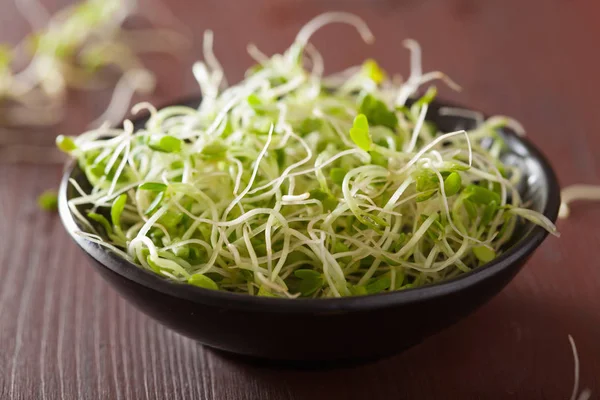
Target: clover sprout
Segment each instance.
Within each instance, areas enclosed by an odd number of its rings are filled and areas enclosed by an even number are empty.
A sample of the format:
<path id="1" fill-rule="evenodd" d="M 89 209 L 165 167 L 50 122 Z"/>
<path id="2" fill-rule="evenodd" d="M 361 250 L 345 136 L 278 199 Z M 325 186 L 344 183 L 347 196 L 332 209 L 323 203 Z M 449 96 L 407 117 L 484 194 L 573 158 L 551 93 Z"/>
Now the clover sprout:
<path id="1" fill-rule="evenodd" d="M 494 259 L 504 251 L 520 219 L 528 219 L 557 235 L 555 226 L 543 215 L 526 208 L 516 187 L 522 176 L 517 166 L 501 163 L 502 138 L 495 130 L 512 123 L 507 118 L 491 118 L 469 131 L 441 132 L 426 119 L 427 110 L 437 92 L 432 86 L 422 91 L 421 86 L 438 79 L 456 89 L 457 85 L 441 72 L 422 73 L 419 46 L 413 41 L 405 42 L 411 51 L 411 75 L 405 83 L 394 80 L 372 59 L 341 73 L 323 77 L 323 58 L 308 41 L 315 31 L 330 22 L 351 24 L 367 42 L 373 37 L 363 20 L 348 13 L 326 13 L 306 24 L 288 50 L 268 58 L 253 46 L 248 47 L 258 64 L 250 69 L 243 81 L 227 88 L 223 71 L 212 53 L 212 34 L 205 36 L 205 62 L 199 62 L 192 68 L 204 97 L 198 108 L 175 106 L 157 109 L 144 102 L 134 110 L 148 109 L 150 116 L 144 126 L 136 130 L 129 120 L 119 130 L 102 127 L 72 138 L 60 138 L 58 146 L 76 159 L 93 187 L 87 192 L 71 181 L 80 194 L 67 203 L 84 230 L 78 234 L 167 279 L 206 288 L 271 297 L 334 297 L 382 293 L 427 285 L 458 276 Z"/>

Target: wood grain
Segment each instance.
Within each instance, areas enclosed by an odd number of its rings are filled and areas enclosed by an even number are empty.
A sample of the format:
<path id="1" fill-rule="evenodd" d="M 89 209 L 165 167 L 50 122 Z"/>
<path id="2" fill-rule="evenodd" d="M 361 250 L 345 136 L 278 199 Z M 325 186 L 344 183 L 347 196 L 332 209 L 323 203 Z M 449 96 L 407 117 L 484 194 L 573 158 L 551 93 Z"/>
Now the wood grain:
<path id="1" fill-rule="evenodd" d="M 600 264 L 596 254 L 600 240 L 600 205 L 578 204 L 569 220 L 560 223 L 561 239 L 548 239 L 519 276 L 501 294 L 469 318 L 404 353 L 381 362 L 356 368 L 327 371 L 293 371 L 268 369 L 226 358 L 158 325 L 117 296 L 89 267 L 85 258 L 65 234 L 56 215 L 38 211 L 35 196 L 58 183 L 61 167 L 1 164 L 0 175 L 0 399 L 416 399 L 567 399 L 572 387 L 573 361 L 567 335 L 572 334 L 580 351 L 582 385 L 591 389 L 596 399 L 600 394 Z M 155 56 L 146 61 L 158 74 L 160 86 L 151 100 L 161 104 L 198 91 L 189 69 L 193 61 L 201 56 L 201 36 L 204 29 L 214 29 L 216 53 L 227 70 L 229 81 L 237 81 L 251 62 L 243 50 L 249 40 L 268 53 L 285 49 L 301 25 L 319 12 L 339 8 L 361 14 L 370 24 L 378 39 L 371 48 L 359 43 L 356 33 L 344 26 L 331 26 L 316 35 L 313 42 L 324 51 L 329 71 L 362 61 L 367 55 L 377 57 L 387 70 L 407 73 L 407 54 L 400 44 L 405 37 L 416 38 L 423 46 L 425 68 L 443 70 L 463 85 L 463 93 L 444 95 L 489 112 L 514 116 L 526 126 L 530 136 L 552 160 L 563 184 L 581 182 L 600 183 L 600 116 L 598 105 L 600 58 L 595 46 L 600 33 L 600 2 L 552 0 L 508 1 L 442 0 L 414 1 L 266 0 L 260 1 L 208 0 L 201 2 L 169 1 L 173 13 L 195 34 L 194 50 L 177 60 Z M 57 133 L 77 134 L 101 110 L 106 94 L 74 93 L 68 119 L 55 129 L 32 131 L 0 131 L 0 139 L 49 144 Z M 29 29 L 8 0 L 0 9 L 0 42 L 16 43 Z M 68 1 L 45 1 L 53 10 Z"/>

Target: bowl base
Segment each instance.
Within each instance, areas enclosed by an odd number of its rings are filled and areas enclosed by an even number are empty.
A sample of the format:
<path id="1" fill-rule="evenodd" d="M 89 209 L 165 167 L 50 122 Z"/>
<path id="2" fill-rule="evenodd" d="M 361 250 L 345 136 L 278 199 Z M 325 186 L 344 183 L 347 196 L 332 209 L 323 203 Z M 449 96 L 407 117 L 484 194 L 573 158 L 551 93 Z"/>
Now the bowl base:
<path id="1" fill-rule="evenodd" d="M 270 369 L 304 370 L 311 371 L 341 369 L 354 368 L 381 361 L 393 357 L 400 352 L 366 357 L 348 359 L 326 360 L 291 360 L 273 359 L 235 353 L 220 349 L 204 345 L 205 348 L 210 349 L 210 351 L 225 359 L 250 365 L 254 367 Z"/>

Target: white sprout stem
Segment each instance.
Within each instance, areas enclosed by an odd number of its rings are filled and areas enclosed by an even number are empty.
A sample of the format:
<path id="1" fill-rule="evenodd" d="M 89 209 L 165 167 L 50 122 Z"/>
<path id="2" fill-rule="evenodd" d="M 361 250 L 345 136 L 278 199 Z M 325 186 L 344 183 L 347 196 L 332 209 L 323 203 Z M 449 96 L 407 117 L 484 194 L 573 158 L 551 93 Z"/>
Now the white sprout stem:
<path id="1" fill-rule="evenodd" d="M 423 126 L 428 108 L 428 104 L 424 104 L 421 108 L 419 115 L 412 134 L 411 139 L 405 151 L 408 152 L 412 152 L 416 145 L 419 134 Z"/>
<path id="2" fill-rule="evenodd" d="M 153 75 L 147 70 L 138 69 L 126 72 L 119 80 L 116 85 L 108 105 L 101 115 L 99 116 L 89 124 L 92 127 L 98 127 L 107 122 L 111 125 L 115 124 L 125 116 L 127 110 L 127 106 L 136 92 L 148 93 L 154 89 L 155 83 Z"/>
<path id="3" fill-rule="evenodd" d="M 269 133 L 268 138 L 256 161 L 251 177 L 248 184 L 244 190 L 235 198 L 225 210 L 223 218 L 226 218 L 230 212 L 250 190 L 253 183 L 260 167 L 260 163 L 263 158 L 264 157 L 271 142 L 274 128 L 272 124 Z"/>
<path id="4" fill-rule="evenodd" d="M 396 173 L 401 174 L 405 172 L 423 156 L 426 152 L 430 150 L 438 144 L 452 137 L 459 135 L 464 135 L 467 141 L 469 148 L 469 167 L 472 163 L 472 150 L 470 144 L 470 140 L 467 132 L 463 130 L 452 132 L 440 136 L 425 146 L 407 163 Z"/>
<path id="5" fill-rule="evenodd" d="M 374 41 L 374 37 L 371 31 L 365 22 L 360 18 L 353 14 L 345 12 L 327 12 L 316 17 L 303 26 L 297 35 L 295 42 L 303 46 L 307 44 L 313 34 L 326 25 L 333 23 L 343 23 L 348 24 L 356 28 L 362 39 L 367 43 L 371 43 Z"/>
<path id="6" fill-rule="evenodd" d="M 575 201 L 581 200 L 600 201 L 600 186 L 594 185 L 575 184 L 564 188 L 561 191 L 561 203 L 559 213 L 559 218 L 568 218 L 570 211 L 569 204 Z"/>

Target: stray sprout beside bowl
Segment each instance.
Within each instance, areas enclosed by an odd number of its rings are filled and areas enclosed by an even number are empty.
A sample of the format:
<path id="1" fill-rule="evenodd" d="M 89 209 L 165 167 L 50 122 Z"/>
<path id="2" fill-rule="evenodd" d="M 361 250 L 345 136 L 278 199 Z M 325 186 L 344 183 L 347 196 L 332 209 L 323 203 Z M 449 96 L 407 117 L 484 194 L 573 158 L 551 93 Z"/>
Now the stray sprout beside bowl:
<path id="1" fill-rule="evenodd" d="M 207 289 L 170 281 L 139 267 L 101 246 L 88 240 L 76 233 L 84 229 L 74 218 L 66 202 L 78 193 L 68 179 L 74 179 L 84 190 L 90 187 L 85 175 L 75 162 L 66 169 L 59 192 L 59 210 L 64 226 L 75 241 L 94 261 L 93 266 L 120 294 L 144 312 L 170 328 L 211 347 L 237 354 L 273 360 L 308 362 L 332 361 L 339 362 L 375 359 L 399 352 L 418 343 L 428 336 L 454 323 L 472 312 L 496 294 L 510 281 L 549 233 L 541 227 L 528 223 L 518 226 L 507 249 L 491 262 L 452 279 L 416 288 L 365 296 L 319 299 L 289 299 L 254 296 Z M 559 186 L 555 174 L 544 156 L 526 139 L 505 128 L 501 132 L 509 149 L 502 159 L 510 165 L 518 165 L 523 171 L 519 192 L 530 209 L 540 212 L 552 222 L 556 220 L 560 202 Z M 427 113 L 427 120 L 435 122 L 442 132 L 471 128 L 475 122 L 469 118 L 439 114 L 441 103 L 432 102 Z M 200 103 L 199 98 L 181 103 L 195 107 Z M 139 127 L 145 120 L 139 119 L 133 122 Z"/>

